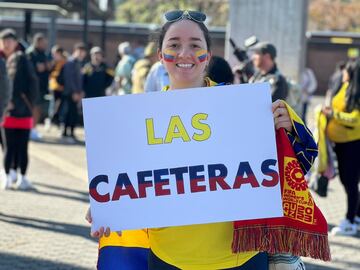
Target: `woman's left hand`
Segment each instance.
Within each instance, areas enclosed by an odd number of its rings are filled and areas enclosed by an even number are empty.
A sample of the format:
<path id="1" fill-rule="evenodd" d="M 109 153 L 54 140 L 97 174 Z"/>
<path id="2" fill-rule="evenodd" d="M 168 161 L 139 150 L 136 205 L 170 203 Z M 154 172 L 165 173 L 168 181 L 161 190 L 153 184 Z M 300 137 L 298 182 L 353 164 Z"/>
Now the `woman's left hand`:
<path id="1" fill-rule="evenodd" d="M 292 124 L 291 119 L 285 104 L 280 100 L 276 100 L 276 101 L 272 103 L 272 109 L 274 120 L 276 130 L 278 130 L 280 128 L 284 128 L 288 131 L 291 132 L 292 130 Z"/>

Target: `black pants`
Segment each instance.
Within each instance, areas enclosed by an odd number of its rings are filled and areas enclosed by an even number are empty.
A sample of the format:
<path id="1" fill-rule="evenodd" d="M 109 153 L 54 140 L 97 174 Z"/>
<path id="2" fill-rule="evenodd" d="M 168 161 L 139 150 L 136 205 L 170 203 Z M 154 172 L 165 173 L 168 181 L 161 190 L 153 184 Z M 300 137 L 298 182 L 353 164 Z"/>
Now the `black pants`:
<path id="1" fill-rule="evenodd" d="M 77 102 L 73 102 L 72 96 L 64 96 L 62 102 L 62 112 L 64 119 L 64 125 L 63 136 L 69 136 L 67 135 L 73 136 L 74 134 L 74 129 L 77 123 L 78 117 L 78 111 Z M 69 128 L 70 129 L 70 133 L 68 133 Z"/>
<path id="2" fill-rule="evenodd" d="M 64 122 L 64 118 L 62 114 L 63 99 L 63 95 L 61 91 L 54 91 L 53 93 L 53 97 L 51 107 L 51 112 L 49 109 L 49 114 L 51 118 L 52 123 L 59 125 L 59 124 Z"/>
<path id="3" fill-rule="evenodd" d="M 16 170 L 19 165 L 21 174 L 25 176 L 28 164 L 28 146 L 30 131 L 29 129 L 14 129 L 4 128 L 2 134 L 3 132 L 3 142 L 5 147 L 4 162 L 4 168 L 7 175 L 11 169 L 15 164 Z"/>
<path id="4" fill-rule="evenodd" d="M 347 212 L 346 217 L 352 224 L 356 215 L 360 216 L 360 205 L 359 188 L 358 186 L 360 178 L 360 165 L 359 161 L 360 155 L 360 140 L 350 142 L 346 143 L 336 143 L 334 149 L 337 156 L 338 161 L 338 165 L 340 180 L 344 187 L 346 192 L 347 198 Z"/>
<path id="5" fill-rule="evenodd" d="M 226 270 L 268 270 L 268 257 L 267 253 L 263 252 L 262 252 L 260 253 L 259 253 L 253 257 L 243 265 L 238 267 L 223 269 Z M 163 261 L 159 258 L 150 250 L 149 254 L 148 269 L 149 270 L 178 270 L 181 268 L 178 268 Z"/>

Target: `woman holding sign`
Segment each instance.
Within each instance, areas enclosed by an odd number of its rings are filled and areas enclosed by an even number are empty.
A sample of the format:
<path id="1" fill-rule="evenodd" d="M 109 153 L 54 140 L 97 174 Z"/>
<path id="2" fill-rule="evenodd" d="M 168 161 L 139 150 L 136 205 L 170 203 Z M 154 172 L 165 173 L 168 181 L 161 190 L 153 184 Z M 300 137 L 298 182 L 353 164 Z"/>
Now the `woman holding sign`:
<path id="1" fill-rule="evenodd" d="M 255 251 L 234 253 L 231 247 L 233 242 L 234 222 L 218 223 L 160 228 L 156 229 L 148 229 L 150 251 L 148 259 L 148 266 L 150 270 L 183 269 L 196 269 L 200 270 L 219 269 L 260 269 L 264 270 L 268 269 L 268 253 Z M 176 10 L 168 12 L 164 15 L 167 21 L 162 28 L 158 40 L 158 55 L 160 60 L 165 67 L 169 74 L 170 84 L 164 91 L 172 91 L 187 88 L 208 87 L 218 85 L 205 76 L 206 69 L 211 57 L 211 44 L 208 30 L 204 24 L 207 15 L 200 12 Z M 288 132 L 288 137 L 294 141 L 293 146 L 303 153 L 300 160 L 303 171 L 307 172 L 317 154 L 316 145 L 310 134 L 306 134 L 308 140 L 305 146 L 301 144 L 301 140 L 298 136 L 299 127 L 293 128 L 294 122 L 290 116 L 285 103 L 279 100 L 273 103 L 272 109 L 276 129 L 285 128 Z M 98 237 L 109 236 L 110 230 L 102 228 L 92 235 Z M 90 213 L 86 219 L 91 220 Z M 296 136 L 299 142 L 294 142 Z M 307 151 L 310 147 L 312 151 Z"/>

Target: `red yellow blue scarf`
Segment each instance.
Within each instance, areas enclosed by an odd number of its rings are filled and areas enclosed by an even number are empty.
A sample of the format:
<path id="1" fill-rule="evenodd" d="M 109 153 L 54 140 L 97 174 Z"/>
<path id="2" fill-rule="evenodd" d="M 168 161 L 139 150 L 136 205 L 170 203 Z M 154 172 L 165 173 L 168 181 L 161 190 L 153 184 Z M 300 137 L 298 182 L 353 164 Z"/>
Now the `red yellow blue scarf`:
<path id="1" fill-rule="evenodd" d="M 319 209 L 316 205 L 308 188 L 306 180 L 304 176 L 304 172 L 298 160 L 298 155 L 295 154 L 293 145 L 290 142 L 288 134 L 282 128 L 276 132 L 277 152 L 278 156 L 280 180 L 283 205 L 283 217 L 275 218 L 240 221 L 234 221 L 234 234 L 232 247 L 233 252 L 264 251 L 270 254 L 285 253 L 289 253 L 293 255 L 309 257 L 326 261 L 330 260 L 330 251 L 328 242 L 327 223 L 324 217 Z M 303 123 L 287 104 L 287 106 L 296 132 L 300 132 L 300 127 Z"/>

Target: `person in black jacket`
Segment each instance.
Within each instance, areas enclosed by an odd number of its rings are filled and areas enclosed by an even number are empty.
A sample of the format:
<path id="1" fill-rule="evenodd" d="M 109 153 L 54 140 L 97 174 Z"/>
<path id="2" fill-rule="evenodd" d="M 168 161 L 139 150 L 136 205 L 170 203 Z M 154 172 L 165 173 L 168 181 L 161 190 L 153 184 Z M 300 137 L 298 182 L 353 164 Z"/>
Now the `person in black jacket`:
<path id="1" fill-rule="evenodd" d="M 62 133 L 62 141 L 69 143 L 76 143 L 76 138 L 74 132 L 78 119 L 78 105 L 84 95 L 83 90 L 82 75 L 81 71 L 82 67 L 81 65 L 85 58 L 87 53 L 86 46 L 82 43 L 78 43 L 74 45 L 74 50 L 72 55 L 63 67 L 63 71 L 64 87 L 62 98 L 62 115 L 64 119 L 64 125 Z"/>
<path id="2" fill-rule="evenodd" d="M 5 109 L 10 98 L 11 93 L 10 90 L 8 78 L 6 67 L 6 63 L 5 63 L 4 59 L 0 58 L 0 122 L 1 124 L 4 110 Z"/>
<path id="3" fill-rule="evenodd" d="M 275 46 L 270 43 L 266 42 L 259 42 L 251 48 L 253 55 L 252 60 L 254 65 L 257 70 L 254 75 L 250 79 L 249 83 L 262 82 L 269 82 L 271 87 L 272 100 L 273 102 L 279 99 L 285 100 L 288 94 L 288 86 L 285 77 L 281 73 L 277 67 L 275 60 L 277 54 Z"/>
<path id="4" fill-rule="evenodd" d="M 26 177 L 26 173 L 28 164 L 28 144 L 30 131 L 33 126 L 33 121 L 32 114 L 33 106 L 38 94 L 38 82 L 34 68 L 27 56 L 20 50 L 16 50 L 18 43 L 15 30 L 6 29 L 0 32 L 0 48 L 3 52 L 5 56 L 9 80 L 11 86 L 12 92 L 11 98 L 4 116 L 4 120 L 2 124 L 5 146 L 4 167 L 7 178 L 3 186 L 5 189 L 11 187 L 13 178 L 12 180 L 9 173 L 12 166 L 20 169 L 20 175 L 17 179 L 16 183 L 16 187 L 20 189 L 28 189 L 33 187 Z"/>
<path id="5" fill-rule="evenodd" d="M 7 106 L 8 102 L 10 98 L 10 90 L 5 60 L 0 57 L 0 122 L 1 124 L 4 111 Z M 5 182 L 6 180 L 6 176 L 2 166 L 2 164 L 0 164 L 0 181 Z M 1 143 L 0 149 L 0 153 L 2 152 L 2 148 L 3 144 L 1 137 L 2 129 L 0 124 L 0 145 Z"/>
<path id="6" fill-rule="evenodd" d="M 102 51 L 100 47 L 93 47 L 90 51 L 91 61 L 84 66 L 83 71 L 83 87 L 85 94 L 86 98 L 106 96 L 105 90 L 108 87 L 112 84 L 114 77 L 114 71 L 107 66 L 103 59 L 103 55 Z"/>
<path id="7" fill-rule="evenodd" d="M 36 125 L 46 116 L 48 102 L 46 100 L 46 95 L 48 95 L 48 85 L 50 70 L 51 70 L 50 57 L 47 52 L 47 40 L 43 33 L 36 33 L 33 38 L 33 42 L 26 52 L 34 66 L 39 83 L 39 94 L 35 102 L 33 112 L 34 123 L 34 127 L 31 132 L 30 136 L 32 140 L 39 140 L 42 136 L 38 133 L 36 129 Z"/>

